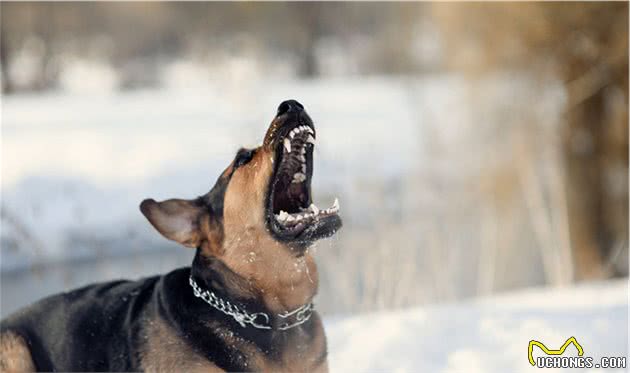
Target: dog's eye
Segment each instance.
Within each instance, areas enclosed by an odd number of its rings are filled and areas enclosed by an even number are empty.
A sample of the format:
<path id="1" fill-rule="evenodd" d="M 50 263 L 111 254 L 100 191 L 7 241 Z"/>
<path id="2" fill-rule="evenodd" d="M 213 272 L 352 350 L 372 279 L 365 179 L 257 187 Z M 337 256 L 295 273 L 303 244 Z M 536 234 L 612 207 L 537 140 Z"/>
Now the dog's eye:
<path id="1" fill-rule="evenodd" d="M 246 149 L 243 148 L 238 151 L 234 161 L 234 167 L 237 168 L 248 163 L 253 157 L 255 153 L 255 151 L 254 150 Z"/>

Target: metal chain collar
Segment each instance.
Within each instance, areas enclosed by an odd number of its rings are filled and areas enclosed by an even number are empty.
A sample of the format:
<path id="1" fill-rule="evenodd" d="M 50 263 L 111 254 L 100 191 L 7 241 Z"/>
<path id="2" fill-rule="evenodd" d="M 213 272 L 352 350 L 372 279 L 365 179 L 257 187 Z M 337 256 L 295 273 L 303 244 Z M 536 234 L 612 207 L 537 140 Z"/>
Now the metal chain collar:
<path id="1" fill-rule="evenodd" d="M 189 283 L 193 290 L 195 296 L 200 298 L 213 307 L 221 312 L 234 318 L 242 327 L 246 327 L 248 323 L 255 328 L 262 329 L 272 329 L 270 322 L 270 318 L 268 314 L 263 312 L 249 313 L 230 303 L 230 302 L 219 297 L 212 291 L 202 289 L 195 281 L 192 276 L 189 276 Z M 276 315 L 284 320 L 294 316 L 295 321 L 291 322 L 287 320 L 281 325 L 276 328 L 280 330 L 286 330 L 301 325 L 310 319 L 313 309 L 313 303 L 308 303 L 294 310 Z"/>

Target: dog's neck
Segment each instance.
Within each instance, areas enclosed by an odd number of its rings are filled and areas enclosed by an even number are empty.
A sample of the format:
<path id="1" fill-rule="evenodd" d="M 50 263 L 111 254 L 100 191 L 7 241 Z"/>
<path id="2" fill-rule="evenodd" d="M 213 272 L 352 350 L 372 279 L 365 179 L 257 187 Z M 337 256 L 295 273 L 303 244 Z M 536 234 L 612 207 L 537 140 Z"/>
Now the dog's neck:
<path id="1" fill-rule="evenodd" d="M 311 303 L 317 291 L 317 273 L 313 259 L 309 256 L 299 256 L 274 268 L 261 268 L 250 275 L 239 274 L 218 258 L 204 254 L 201 250 L 197 250 L 192 266 L 191 275 L 204 287 L 214 292 L 229 301 L 248 306 L 251 312 L 265 312 L 271 314 L 281 314 L 286 313 Z"/>
<path id="2" fill-rule="evenodd" d="M 307 321 L 299 323 L 298 317 L 280 320 L 264 305 L 259 296 L 254 296 L 249 285 L 241 283 L 242 279 L 217 258 L 207 258 L 197 255 L 191 270 L 181 269 L 163 277 L 164 283 L 156 294 L 159 303 L 156 308 L 164 320 L 182 335 L 195 350 L 225 371 L 312 371 L 314 366 L 319 366 L 326 359 L 326 346 L 322 323 L 316 311 L 310 314 Z M 258 328 L 251 323 L 241 324 L 238 319 L 220 311 L 195 295 L 193 289 L 188 283 L 191 275 L 200 286 L 206 286 L 222 298 L 251 314 L 263 312 L 270 316 L 269 324 L 271 328 Z M 281 328 L 287 323 L 298 323 L 295 327 Z M 277 318 L 271 321 L 271 315 Z"/>

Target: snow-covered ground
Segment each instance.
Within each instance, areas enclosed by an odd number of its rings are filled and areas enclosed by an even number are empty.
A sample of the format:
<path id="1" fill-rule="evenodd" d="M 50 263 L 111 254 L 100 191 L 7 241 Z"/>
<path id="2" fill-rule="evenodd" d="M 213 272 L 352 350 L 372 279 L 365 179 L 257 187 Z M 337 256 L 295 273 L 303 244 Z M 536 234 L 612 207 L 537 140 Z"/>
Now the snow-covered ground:
<path id="1" fill-rule="evenodd" d="M 565 289 L 530 289 L 469 302 L 343 317 L 326 319 L 330 356 L 329 360 L 332 372 L 366 372 L 511 373 L 545 371 L 529 364 L 527 352 L 529 340 L 538 340 L 551 349 L 558 349 L 569 337 L 574 336 L 584 349 L 584 356 L 594 357 L 597 362 L 601 356 L 628 356 L 628 281 L 622 280 L 588 284 Z M 577 350 L 570 346 L 563 356 L 577 356 Z M 589 371 L 626 372 L 626 369 L 593 369 Z M 533 356 L 543 356 L 541 351 L 535 346 Z M 567 372 L 584 370 L 566 368 Z"/>

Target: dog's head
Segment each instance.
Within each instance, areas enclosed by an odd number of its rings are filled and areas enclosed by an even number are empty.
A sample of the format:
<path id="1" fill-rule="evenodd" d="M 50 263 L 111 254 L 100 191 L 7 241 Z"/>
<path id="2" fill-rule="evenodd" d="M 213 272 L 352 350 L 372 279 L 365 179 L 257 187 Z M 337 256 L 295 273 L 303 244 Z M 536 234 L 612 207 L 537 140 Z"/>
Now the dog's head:
<path id="1" fill-rule="evenodd" d="M 337 199 L 331 208 L 321 209 L 312 203 L 311 182 L 313 171 L 313 153 L 316 135 L 313 123 L 301 104 L 293 99 L 282 103 L 266 134 L 262 145 L 254 149 L 240 149 L 231 163 L 220 176 L 215 185 L 207 194 L 192 200 L 174 199 L 158 202 L 152 199 L 144 200 L 140 206 L 141 211 L 151 223 L 163 236 L 189 247 L 200 248 L 203 253 L 235 263 L 252 255 L 267 255 L 260 250 L 280 250 L 295 256 L 301 256 L 314 241 L 334 234 L 342 226 Z"/>

